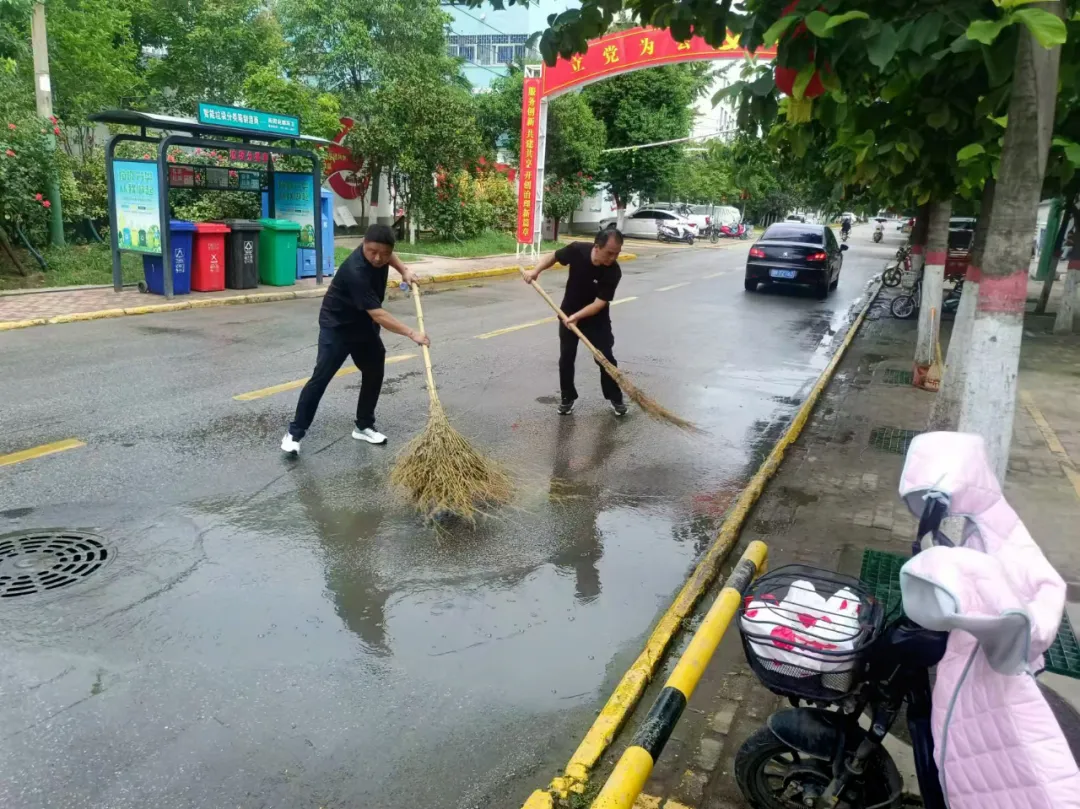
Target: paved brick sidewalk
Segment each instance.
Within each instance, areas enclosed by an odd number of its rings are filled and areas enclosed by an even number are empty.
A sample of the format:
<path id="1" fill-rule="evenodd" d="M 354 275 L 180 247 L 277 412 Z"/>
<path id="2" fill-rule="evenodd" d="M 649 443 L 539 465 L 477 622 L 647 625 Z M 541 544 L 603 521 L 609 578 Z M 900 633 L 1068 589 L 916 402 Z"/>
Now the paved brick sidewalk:
<path id="1" fill-rule="evenodd" d="M 912 388 L 910 378 L 916 323 L 892 319 L 880 303 L 854 343 L 803 434 L 748 521 L 741 542 L 759 539 L 769 543 L 770 567 L 797 562 L 858 575 L 863 550 L 868 547 L 899 553 L 908 553 L 916 524 L 896 495 L 904 455 L 870 445 L 875 430 L 924 430 L 934 395 Z M 1070 584 L 1070 600 L 1080 600 L 1080 543 L 1076 543 L 1076 526 L 1080 521 L 1080 477 L 1073 471 L 1080 463 L 1080 414 L 1074 404 L 1080 400 L 1080 337 L 1052 336 L 1053 316 L 1028 316 L 1020 372 L 1020 398 L 1005 494 L 1053 564 Z M 640 807 L 727 809 L 744 806 L 732 776 L 734 754 L 743 741 L 780 702 L 757 683 L 746 666 L 734 627 L 723 643 L 647 785 Z M 916 788 L 908 749 L 893 741 L 894 752 L 909 791 Z M 1044 680 L 1068 698 L 1075 699 L 1078 683 L 1044 674 Z"/>

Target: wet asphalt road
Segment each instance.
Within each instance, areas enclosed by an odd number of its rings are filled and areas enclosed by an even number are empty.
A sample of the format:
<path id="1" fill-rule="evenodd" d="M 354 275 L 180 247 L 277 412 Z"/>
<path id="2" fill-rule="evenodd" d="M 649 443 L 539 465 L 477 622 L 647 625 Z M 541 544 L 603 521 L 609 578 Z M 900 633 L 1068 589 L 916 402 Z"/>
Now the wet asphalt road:
<path id="1" fill-rule="evenodd" d="M 801 292 L 745 294 L 741 271 L 747 248 L 664 250 L 661 256 L 627 263 L 613 314 L 619 362 L 647 392 L 709 432 L 691 437 L 632 414 L 619 422 L 602 406 L 595 366 L 579 355 L 577 411 L 568 419 L 555 416 L 557 341 L 551 322 L 480 339 L 476 336 L 549 316 L 541 299 L 513 278 L 429 294 L 425 306 L 441 398 L 454 425 L 512 469 L 522 483 L 517 501 L 477 527 L 437 537 L 385 488 L 394 450 L 423 425 L 428 410 L 418 353 L 405 339 L 387 336 L 387 356 L 414 355 L 389 366 L 378 419 L 391 447 L 364 446 L 349 438 L 359 376 L 334 381 L 296 463 L 283 459 L 276 448 L 296 402 L 297 389 L 240 401 L 233 397 L 306 377 L 313 363 L 318 301 L 219 308 L 24 330 L 0 335 L 0 455 L 74 436 L 87 446 L 0 468 L 0 536 L 43 528 L 77 529 L 105 537 L 111 561 L 84 582 L 46 594 L 0 599 L 0 805 L 19 809 L 225 807 L 432 809 L 516 806 L 561 767 L 714 530 L 721 514 L 823 367 L 866 283 L 891 251 L 871 246 L 868 227 L 855 232 L 838 291 L 823 303 Z M 566 276 L 552 271 L 541 280 L 557 298 Z M 401 318 L 412 317 L 411 300 L 388 305 Z"/>

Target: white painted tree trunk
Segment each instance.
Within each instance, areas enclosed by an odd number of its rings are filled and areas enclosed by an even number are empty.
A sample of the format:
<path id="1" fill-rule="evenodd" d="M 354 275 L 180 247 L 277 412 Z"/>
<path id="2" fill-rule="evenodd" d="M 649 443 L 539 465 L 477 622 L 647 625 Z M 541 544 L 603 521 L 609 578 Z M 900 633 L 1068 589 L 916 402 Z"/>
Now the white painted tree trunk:
<path id="1" fill-rule="evenodd" d="M 617 228 L 621 233 L 624 228 L 626 209 L 624 204 L 617 203 Z"/>
<path id="2" fill-rule="evenodd" d="M 950 338 L 945 368 L 939 393 L 935 399 L 930 418 L 930 429 L 935 430 L 955 430 L 959 421 L 960 405 L 970 364 L 971 350 L 971 338 L 979 289 L 979 271 L 975 268 L 969 268 Z"/>
<path id="3" fill-rule="evenodd" d="M 951 333 L 941 387 L 933 406 L 929 423 L 930 430 L 956 430 L 959 419 L 960 405 L 969 365 L 971 335 L 979 289 L 985 244 L 994 201 L 995 182 L 992 177 L 985 182 L 961 299 Z"/>
<path id="4" fill-rule="evenodd" d="M 1080 260 L 1070 259 L 1066 273 L 1061 301 L 1058 308 L 1053 331 L 1056 335 L 1073 333 L 1076 313 L 1080 305 L 1078 298 L 1080 294 Z"/>
<path id="5" fill-rule="evenodd" d="M 1017 391 L 1017 381 L 1031 244 L 1053 126 L 1061 47 L 1044 50 L 1026 29 L 1020 30 L 1006 130 L 997 178 L 994 205 L 984 254 L 983 271 L 972 329 L 969 362 L 961 401 L 959 430 L 980 434 L 986 442 L 989 460 L 1000 481 L 1004 481 L 1012 437 Z M 1061 17 L 1063 4 L 1059 1 L 1037 5 Z"/>
<path id="6" fill-rule="evenodd" d="M 951 214 L 951 199 L 934 203 L 931 207 L 929 227 L 926 247 L 917 341 L 914 361 L 915 367 L 915 385 L 921 386 L 927 370 L 934 360 L 941 319 L 941 305 L 943 294 L 944 270 L 947 252 L 949 218 Z"/>

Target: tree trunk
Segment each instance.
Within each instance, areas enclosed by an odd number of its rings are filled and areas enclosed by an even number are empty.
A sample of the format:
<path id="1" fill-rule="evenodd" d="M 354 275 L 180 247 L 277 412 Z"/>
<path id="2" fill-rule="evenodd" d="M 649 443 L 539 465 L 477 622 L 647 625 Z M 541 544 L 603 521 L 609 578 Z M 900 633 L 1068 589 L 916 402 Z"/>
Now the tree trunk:
<path id="1" fill-rule="evenodd" d="M 972 329 L 969 366 L 961 400 L 959 430 L 979 434 L 985 439 L 989 460 L 1000 481 L 1004 481 L 1014 422 L 1018 372 L 1031 246 L 1053 125 L 1061 47 L 1043 49 L 1026 28 L 1020 28 L 1010 103 L 992 215 L 985 248 L 979 292 Z M 1037 5 L 1061 16 L 1061 1 Z"/>
<path id="2" fill-rule="evenodd" d="M 925 379 L 930 366 L 934 361 L 942 316 L 941 305 L 943 295 L 944 269 L 947 256 L 949 225 L 952 203 L 950 199 L 933 203 L 930 207 L 929 225 L 926 246 L 918 330 L 918 336 L 914 360 L 914 371 L 913 384 L 918 387 L 925 387 Z"/>
<path id="3" fill-rule="evenodd" d="M 558 241 L 560 220 L 559 217 L 552 217 L 553 225 L 553 241 Z"/>
<path id="4" fill-rule="evenodd" d="M 992 213 L 995 191 L 995 181 L 991 176 L 984 186 L 979 213 L 973 238 L 963 291 L 949 342 L 945 368 L 940 391 L 935 399 L 929 424 L 931 430 L 955 430 L 959 419 L 960 403 L 969 364 L 969 353 L 971 334 L 979 288 L 979 280 L 990 218 Z"/>
<path id="5" fill-rule="evenodd" d="M 23 277 L 28 276 L 28 272 L 15 255 L 11 246 L 9 237 L 4 228 L 0 225 L 0 245 L 11 262 L 16 271 Z"/>
<path id="6" fill-rule="evenodd" d="M 1056 316 L 1053 330 L 1055 334 L 1068 334 L 1073 332 L 1076 312 L 1080 306 L 1078 299 L 1080 292 L 1080 239 L 1074 237 L 1074 244 L 1070 252 L 1070 256 L 1066 273 L 1062 297 Z M 1077 211 L 1072 211 L 1075 219 Z M 1080 224 L 1080 219 L 1075 220 Z"/>
<path id="7" fill-rule="evenodd" d="M 927 239 L 930 211 L 930 207 L 927 203 L 918 209 L 910 236 L 911 248 L 911 263 L 912 271 L 917 278 L 924 266 L 924 252 Z"/>

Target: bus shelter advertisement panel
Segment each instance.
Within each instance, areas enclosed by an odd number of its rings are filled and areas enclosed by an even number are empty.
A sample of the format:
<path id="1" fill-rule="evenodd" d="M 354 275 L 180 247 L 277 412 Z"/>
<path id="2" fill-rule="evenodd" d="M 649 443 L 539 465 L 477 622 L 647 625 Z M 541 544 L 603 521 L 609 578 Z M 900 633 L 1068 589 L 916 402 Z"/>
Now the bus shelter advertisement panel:
<path id="1" fill-rule="evenodd" d="M 315 212 L 312 175 L 308 174 L 290 173 L 274 173 L 274 180 L 275 217 L 297 223 L 301 228 L 298 240 L 298 248 L 315 248 Z"/>
<path id="2" fill-rule="evenodd" d="M 155 255 L 161 251 L 160 230 L 160 212 L 158 170 L 156 162 L 128 161 L 114 161 L 112 165 L 118 244 L 119 249 Z"/>

